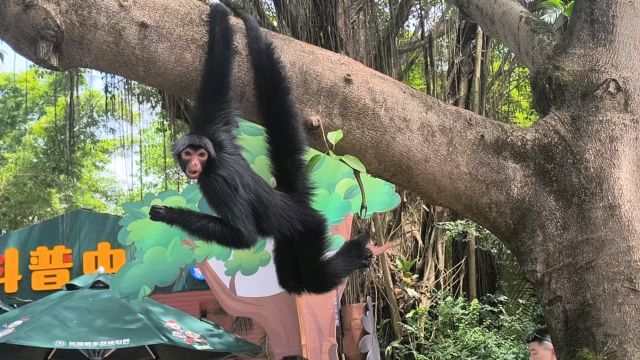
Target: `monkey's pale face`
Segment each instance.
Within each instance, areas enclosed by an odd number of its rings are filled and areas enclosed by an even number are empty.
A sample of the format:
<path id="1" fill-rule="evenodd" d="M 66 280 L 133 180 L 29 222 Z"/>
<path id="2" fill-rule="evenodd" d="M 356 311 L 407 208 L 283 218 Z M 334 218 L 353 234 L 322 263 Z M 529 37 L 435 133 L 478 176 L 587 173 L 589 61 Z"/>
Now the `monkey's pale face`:
<path id="1" fill-rule="evenodd" d="M 207 151 L 201 148 L 186 147 L 180 154 L 180 161 L 183 169 L 185 173 L 188 178 L 193 180 L 198 179 L 203 170 L 205 165 L 209 158 L 209 155 Z"/>

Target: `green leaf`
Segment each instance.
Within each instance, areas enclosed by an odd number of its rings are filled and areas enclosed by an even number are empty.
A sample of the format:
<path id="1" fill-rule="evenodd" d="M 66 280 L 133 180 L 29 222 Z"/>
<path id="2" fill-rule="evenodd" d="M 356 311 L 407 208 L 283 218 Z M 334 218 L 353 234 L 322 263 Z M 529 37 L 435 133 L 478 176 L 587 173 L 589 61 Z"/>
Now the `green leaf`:
<path id="1" fill-rule="evenodd" d="M 200 212 L 207 214 L 213 215 L 217 214 L 215 212 L 210 206 L 204 197 L 202 197 L 198 204 L 198 208 Z"/>
<path id="2" fill-rule="evenodd" d="M 341 160 L 342 158 L 342 156 L 336 155 L 333 151 L 329 151 L 329 157 L 332 159 L 337 160 Z"/>
<path id="3" fill-rule="evenodd" d="M 166 254 L 167 258 L 172 260 L 178 257 L 179 257 L 179 253 L 182 245 L 180 239 L 174 238 L 168 245 Z"/>
<path id="4" fill-rule="evenodd" d="M 164 198 L 163 204 L 166 206 L 173 207 L 177 207 L 181 208 L 182 207 L 186 207 L 187 203 L 185 198 L 180 195 L 176 195 L 178 196 L 172 196 L 165 199 Z"/>
<path id="5" fill-rule="evenodd" d="M 200 191 L 199 187 L 195 184 L 190 184 L 183 190 L 182 195 L 186 201 L 187 204 L 192 205 L 196 205 L 202 197 L 202 193 Z"/>
<path id="6" fill-rule="evenodd" d="M 239 118 L 238 125 L 239 123 L 238 132 L 244 135 L 255 137 L 259 137 L 264 136 L 264 128 L 258 125 L 248 121 L 241 118 Z"/>
<path id="7" fill-rule="evenodd" d="M 305 170 L 307 174 L 309 174 L 313 172 L 316 166 L 320 160 L 321 160 L 322 156 L 321 154 L 316 154 L 312 156 L 312 157 L 308 162 Z"/>
<path id="8" fill-rule="evenodd" d="M 134 213 L 139 210 L 142 204 L 138 202 L 127 202 L 123 204 L 122 207 L 126 214 L 127 213 Z"/>
<path id="9" fill-rule="evenodd" d="M 118 242 L 123 245 L 130 245 L 130 243 L 128 239 L 130 234 L 130 233 L 126 227 L 122 227 L 118 233 L 117 238 Z"/>
<path id="10" fill-rule="evenodd" d="M 564 9 L 562 13 L 565 17 L 570 18 L 571 18 L 575 1 L 570 1 Z"/>
<path id="11" fill-rule="evenodd" d="M 327 139 L 331 144 L 335 146 L 343 137 L 344 136 L 343 131 L 342 129 L 338 129 L 338 130 L 330 132 L 327 135 Z"/>
<path id="12" fill-rule="evenodd" d="M 538 3 L 537 8 L 541 13 L 540 17 L 545 21 L 549 23 L 553 24 L 557 21 L 559 16 L 562 15 L 567 18 L 571 17 L 574 1 L 565 2 L 564 0 L 544 0 Z"/>
<path id="13" fill-rule="evenodd" d="M 253 248 L 254 253 L 257 253 L 264 250 L 265 249 L 267 244 L 266 240 L 262 240 L 258 242 Z"/>
<path id="14" fill-rule="evenodd" d="M 334 192 L 342 196 L 346 200 L 350 200 L 361 193 L 357 182 L 354 177 L 350 177 L 341 180 L 336 184 Z"/>
<path id="15" fill-rule="evenodd" d="M 364 165 L 362 163 L 357 157 L 350 155 L 343 155 L 341 160 L 349 166 L 354 169 L 361 172 L 362 173 L 366 173 L 366 169 Z"/>
<path id="16" fill-rule="evenodd" d="M 245 276 L 250 276 L 256 273 L 260 267 L 266 266 L 271 260 L 271 254 L 268 252 L 263 250 L 266 245 L 266 240 L 261 243 L 259 243 L 253 248 L 245 250 L 236 250 L 233 254 L 233 258 L 225 262 L 225 274 L 228 276 L 232 276 L 239 272 Z"/>
<path id="17" fill-rule="evenodd" d="M 357 184 L 352 186 L 344 193 L 344 199 L 347 200 L 351 200 L 355 198 L 356 196 L 360 196 L 361 192 L 361 191 L 358 185 Z"/>
<path id="18" fill-rule="evenodd" d="M 364 186 L 367 204 L 368 207 L 366 217 L 370 216 L 375 212 L 381 212 L 388 211 L 396 207 L 400 204 L 400 197 L 395 190 L 395 186 L 380 179 L 374 178 L 367 174 L 361 174 L 361 178 Z M 357 196 L 352 199 L 352 210 L 355 214 L 359 210 L 361 202 L 360 196 Z"/>
<path id="19" fill-rule="evenodd" d="M 205 259 L 212 258 L 223 261 L 227 261 L 230 257 L 232 253 L 232 249 L 218 244 L 214 242 L 207 242 L 200 240 L 195 241 L 196 247 L 197 245 L 195 252 L 194 250 L 194 255 L 196 262 L 200 262 Z"/>
<path id="20" fill-rule="evenodd" d="M 138 299 L 142 299 L 143 298 L 151 293 L 151 289 L 147 286 L 145 285 L 141 287 L 138 294 Z"/>
<path id="21" fill-rule="evenodd" d="M 342 199 L 342 195 L 334 192 L 329 192 L 323 189 L 317 189 L 312 201 L 312 206 L 323 214 L 329 223 L 331 225 L 335 225 L 341 222 L 351 211 L 351 203 Z"/>
<path id="22" fill-rule="evenodd" d="M 209 249 L 205 246 L 198 246 L 194 251 L 194 256 L 196 263 L 202 262 L 203 261 L 207 258 L 209 251 Z"/>
<path id="23" fill-rule="evenodd" d="M 272 177 L 271 170 L 271 163 L 268 157 L 264 155 L 261 155 L 256 157 L 254 162 L 251 166 L 252 170 L 258 174 L 261 178 L 267 182 L 269 182 Z"/>
<path id="24" fill-rule="evenodd" d="M 173 190 L 169 190 L 161 192 L 157 195 L 157 199 L 163 201 L 168 198 L 177 196 L 179 197 L 181 196 L 177 191 Z"/>
<path id="25" fill-rule="evenodd" d="M 155 198 L 155 194 L 151 193 L 146 193 L 143 198 L 143 200 L 142 202 L 147 205 L 149 205 Z M 126 203 L 125 205 L 122 206 L 126 206 Z"/>
<path id="26" fill-rule="evenodd" d="M 177 266 L 183 266 L 193 258 L 193 249 L 182 244 L 182 240 L 181 237 L 175 237 L 169 244 L 167 248 L 166 256 L 168 263 L 173 264 Z"/>

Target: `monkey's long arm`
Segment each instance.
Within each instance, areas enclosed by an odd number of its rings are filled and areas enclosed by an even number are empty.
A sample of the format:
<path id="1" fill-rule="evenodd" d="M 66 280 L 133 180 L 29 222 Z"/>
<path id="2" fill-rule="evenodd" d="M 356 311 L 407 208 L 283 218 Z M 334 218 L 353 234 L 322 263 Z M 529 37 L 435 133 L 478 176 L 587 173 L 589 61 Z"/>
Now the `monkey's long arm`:
<path id="1" fill-rule="evenodd" d="M 199 107 L 197 113 L 192 120 L 191 127 L 192 132 L 205 135 L 213 140 L 218 134 L 231 132 L 235 126 L 235 115 L 233 111 L 233 103 L 231 87 L 231 81 L 233 57 L 233 32 L 228 18 L 230 14 L 228 9 L 221 4 L 217 3 L 211 5 L 212 9 L 209 21 L 209 38 L 200 89 L 197 101 Z"/>
<path id="2" fill-rule="evenodd" d="M 221 218 L 214 216 L 182 208 L 175 208 L 160 206 L 152 206 L 150 213 L 150 219 L 154 221 L 160 221 L 170 225 L 177 226 L 191 235 L 203 240 L 217 243 L 221 245 L 236 249 L 250 248 L 257 242 L 257 234 L 249 232 L 245 229 L 239 229 Z"/>
<path id="3" fill-rule="evenodd" d="M 247 15 L 243 15 L 243 19 L 247 30 L 247 44 L 250 56 L 254 78 L 254 87 L 259 109 L 262 114 L 269 145 L 274 178 L 276 179 L 277 189 L 287 193 L 301 194 L 308 199 L 310 190 L 307 181 L 305 170 L 306 162 L 302 159 L 305 152 L 306 138 L 296 109 L 291 96 L 291 91 L 286 75 L 284 67 L 279 59 L 271 42 L 263 38 L 261 31 L 255 20 Z"/>

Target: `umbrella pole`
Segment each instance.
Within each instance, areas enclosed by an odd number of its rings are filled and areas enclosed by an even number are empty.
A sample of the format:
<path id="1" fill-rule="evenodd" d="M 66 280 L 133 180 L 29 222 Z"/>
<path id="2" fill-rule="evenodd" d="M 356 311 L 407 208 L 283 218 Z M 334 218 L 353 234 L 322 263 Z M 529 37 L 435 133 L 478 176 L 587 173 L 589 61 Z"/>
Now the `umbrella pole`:
<path id="1" fill-rule="evenodd" d="M 105 353 L 104 358 L 108 357 L 109 356 L 114 352 L 116 351 L 116 348 L 115 348 L 108 350 L 106 354 Z"/>
<path id="2" fill-rule="evenodd" d="M 158 359 L 157 355 L 153 352 L 149 346 L 145 345 L 145 347 L 153 359 Z"/>
<path id="3" fill-rule="evenodd" d="M 80 352 L 86 357 L 91 360 L 102 360 L 106 358 L 113 353 L 116 349 L 114 348 L 115 349 L 103 350 L 85 350 L 79 349 Z"/>
<path id="4" fill-rule="evenodd" d="M 45 358 L 46 360 L 50 360 L 52 358 L 54 354 L 57 350 L 57 348 L 54 348 L 50 350 L 48 354 L 47 354 Z"/>

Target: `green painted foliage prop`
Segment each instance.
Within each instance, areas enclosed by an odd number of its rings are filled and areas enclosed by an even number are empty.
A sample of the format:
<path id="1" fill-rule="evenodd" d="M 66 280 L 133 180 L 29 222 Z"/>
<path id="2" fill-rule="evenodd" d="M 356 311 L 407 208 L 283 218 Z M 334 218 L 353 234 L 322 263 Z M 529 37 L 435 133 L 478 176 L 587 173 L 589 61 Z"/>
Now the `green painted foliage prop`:
<path id="1" fill-rule="evenodd" d="M 161 205 L 186 208 L 199 211 L 198 205 L 202 196 L 196 185 L 190 185 L 181 193 L 174 191 L 166 191 L 157 195 L 147 194 L 142 201 L 124 204 L 125 216 L 120 220 L 121 229 L 118 235 L 118 241 L 124 245 L 131 245 L 135 247 L 135 260 L 128 263 L 114 277 L 111 289 L 115 296 L 138 299 L 147 295 L 157 286 L 168 286 L 174 282 L 184 267 L 193 265 L 207 258 L 214 258 L 225 261 L 231 257 L 231 249 L 212 243 L 208 243 L 195 239 L 196 248 L 184 245 L 182 240 L 191 239 L 188 235 L 179 229 L 162 223 L 151 221 L 148 216 L 149 209 L 153 205 Z"/>
<path id="2" fill-rule="evenodd" d="M 353 174 L 353 170 L 347 164 L 335 160 L 313 149 L 309 149 L 305 157 L 307 161 L 313 162 L 313 167 L 309 170 L 316 192 L 313 200 L 314 208 L 326 216 L 330 225 L 337 225 L 349 214 L 359 213 L 361 202 L 361 196 L 357 181 Z M 264 134 L 264 129 L 259 125 L 246 121 L 240 121 L 237 133 L 239 141 L 243 148 L 243 153 L 253 170 L 261 176 L 266 182 L 271 182 L 270 163 L 267 154 L 266 140 Z M 395 191 L 395 186 L 389 183 L 366 174 L 361 174 L 368 206 L 367 217 L 376 212 L 389 211 L 397 206 L 400 200 L 399 196 Z M 356 157 L 345 155 L 340 158 L 354 168 L 364 169 L 364 165 Z M 336 144 L 343 136 L 343 131 L 339 130 L 328 135 Z M 331 197 L 331 202 L 327 201 L 327 197 Z M 335 192 L 336 196 L 332 196 Z"/>
<path id="3" fill-rule="evenodd" d="M 271 260 L 271 256 L 269 252 L 265 251 L 265 249 L 267 242 L 264 240 L 260 240 L 257 245 L 250 249 L 244 250 L 237 250 L 233 252 L 233 257 L 225 263 L 226 270 L 225 273 L 228 276 L 233 276 L 239 272 L 245 276 L 249 276 L 255 274 L 259 268 L 267 265 Z"/>
<path id="4" fill-rule="evenodd" d="M 251 249 L 234 251 L 216 244 L 194 239 L 195 250 L 182 242 L 192 237 L 178 229 L 149 219 L 148 212 L 152 205 L 183 207 L 210 214 L 215 214 L 203 198 L 197 185 L 191 184 L 180 193 L 175 191 L 166 191 L 159 194 L 146 194 L 142 201 L 123 204 L 125 214 L 120 223 L 122 228 L 117 238 L 121 244 L 135 246 L 135 260 L 125 265 L 114 278 L 111 288 L 115 295 L 135 299 L 147 295 L 157 286 L 167 286 L 176 281 L 183 268 L 194 265 L 207 259 L 213 258 L 225 262 L 226 273 L 229 277 L 238 273 L 247 276 L 252 275 L 271 261 L 271 255 L 265 250 L 266 241 L 262 240 Z M 350 166 L 309 148 L 305 159 L 313 159 L 313 166 L 308 169 L 315 188 L 312 206 L 326 217 L 330 226 L 339 225 L 348 214 L 359 213 L 361 204 L 361 192 Z M 269 183 L 273 184 L 263 128 L 247 121 L 240 121 L 236 133 L 245 158 L 256 173 Z M 399 203 L 400 199 L 393 185 L 363 173 L 361 177 L 365 189 L 368 208 L 366 216 L 394 209 Z M 341 235 L 330 234 L 332 251 L 338 249 L 345 241 Z M 342 136 L 341 132 L 332 135 L 336 143 Z M 358 166 L 363 165 L 354 157 L 349 161 Z"/>

